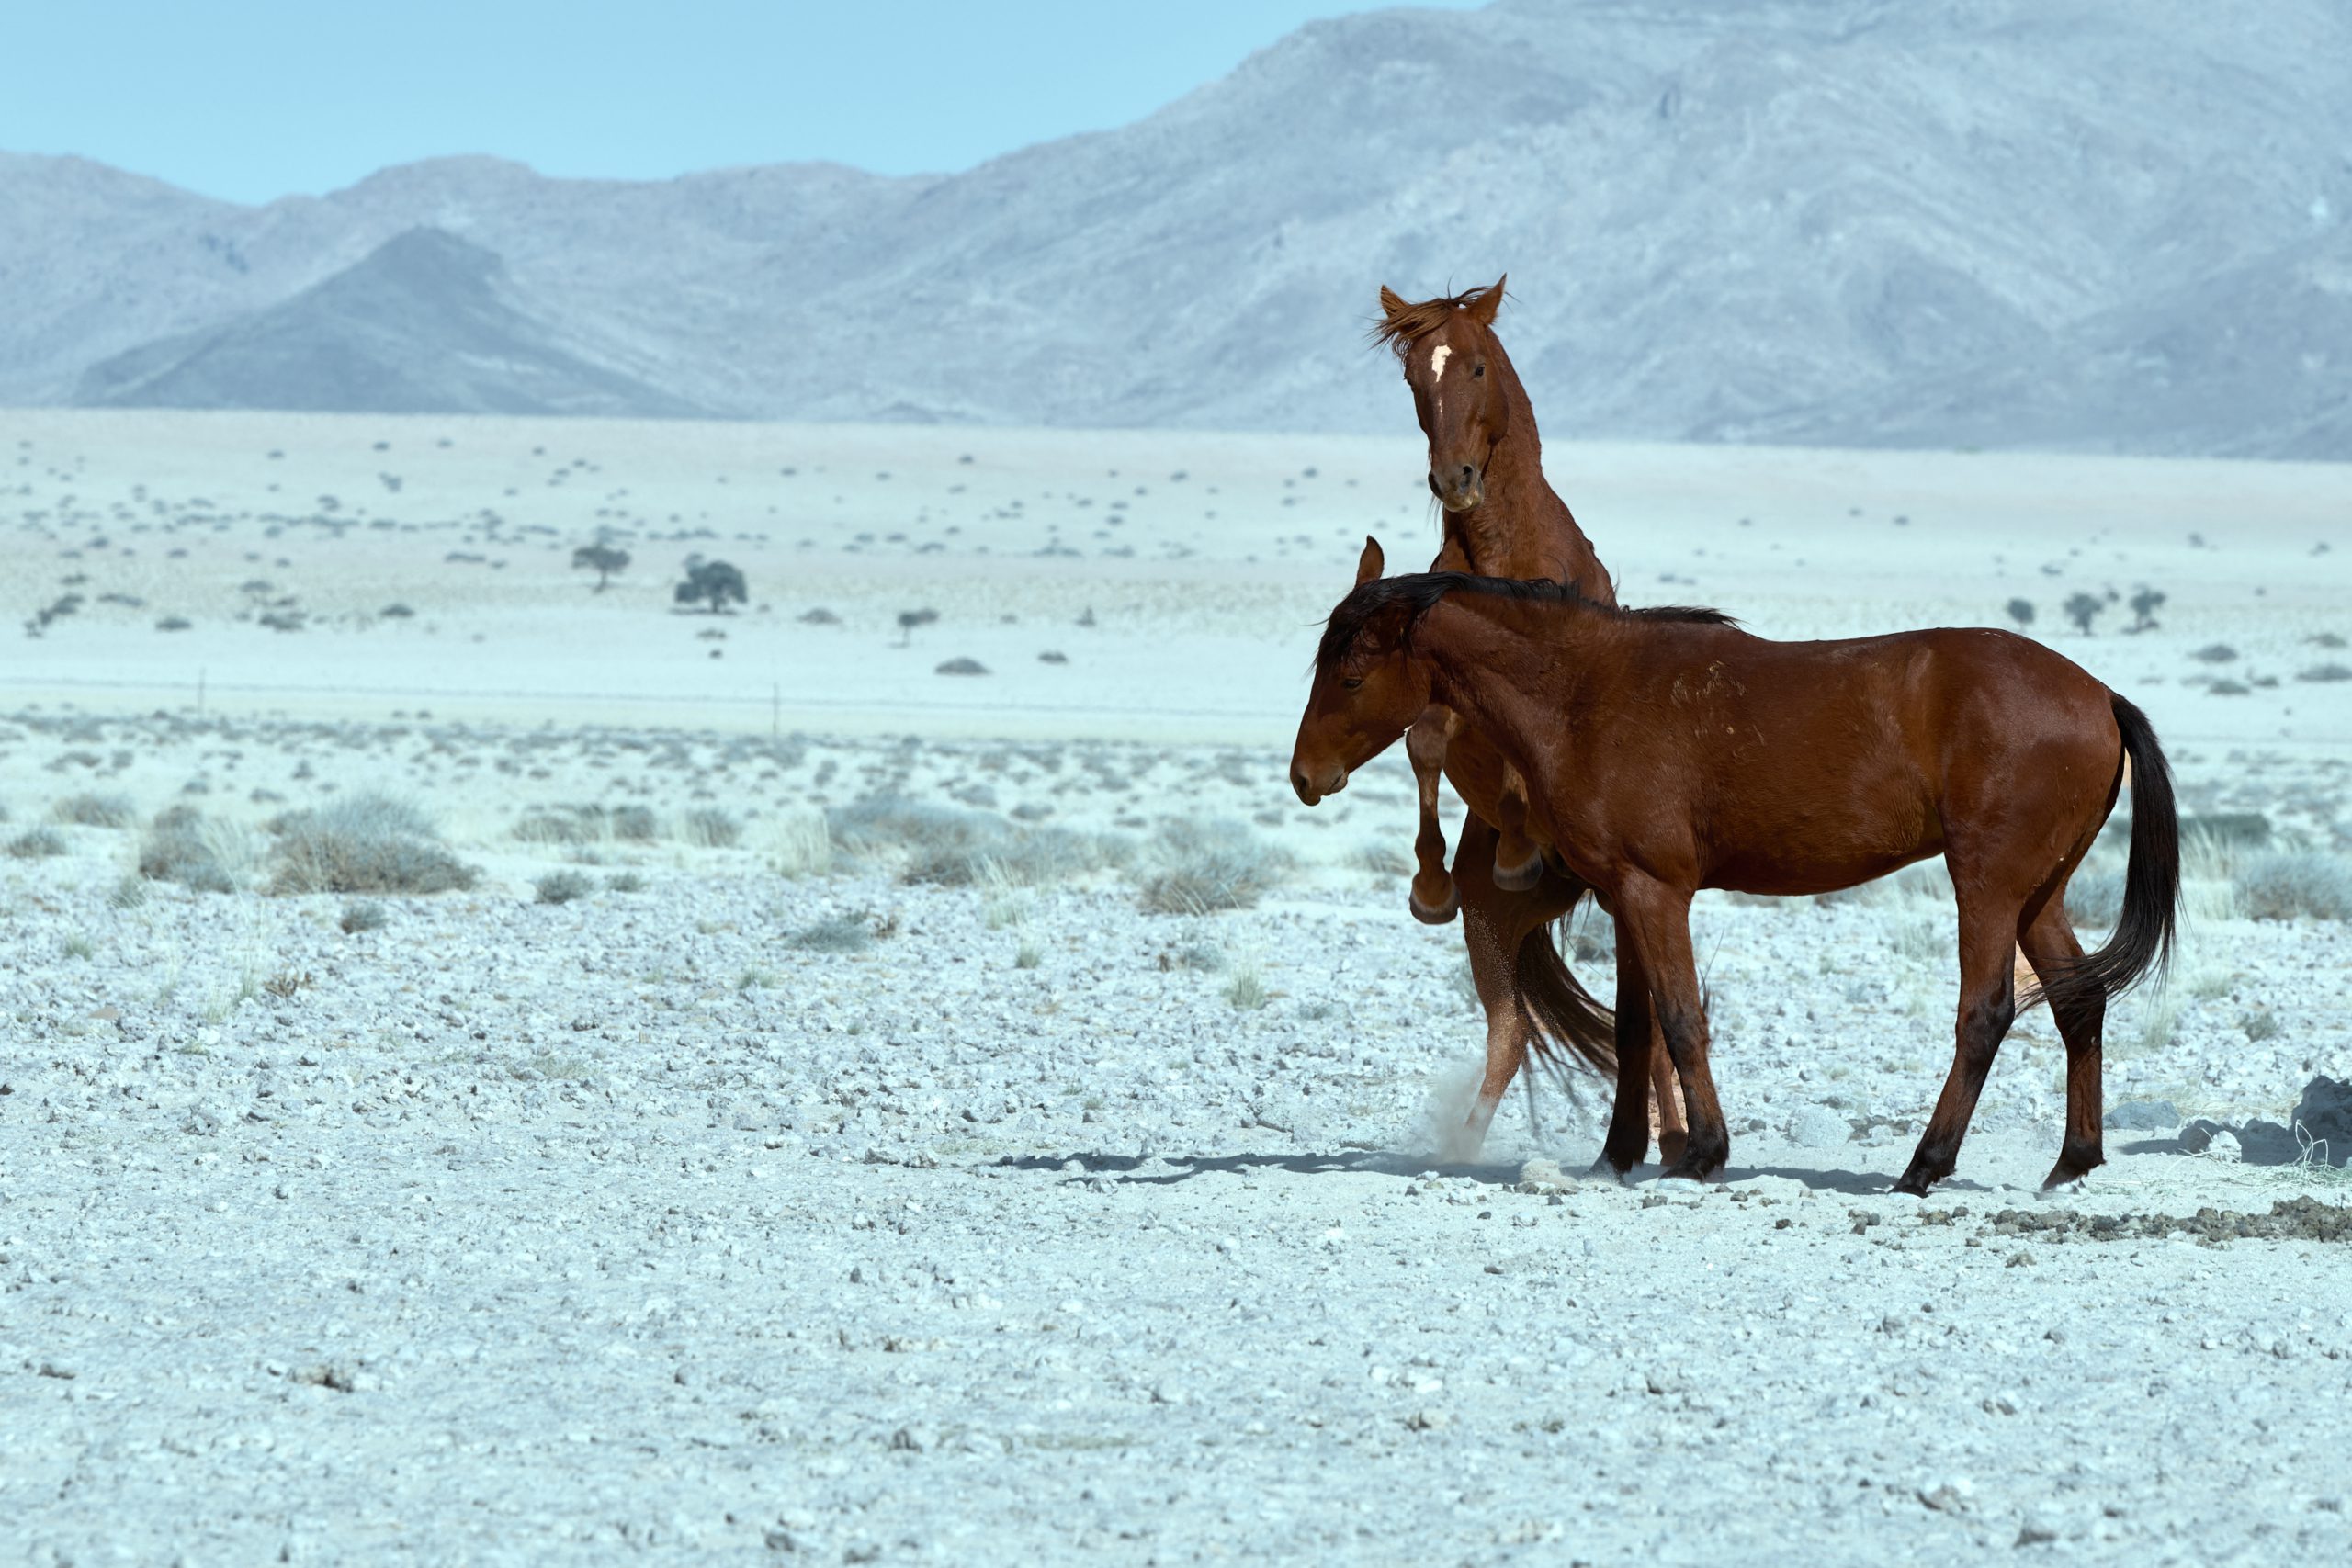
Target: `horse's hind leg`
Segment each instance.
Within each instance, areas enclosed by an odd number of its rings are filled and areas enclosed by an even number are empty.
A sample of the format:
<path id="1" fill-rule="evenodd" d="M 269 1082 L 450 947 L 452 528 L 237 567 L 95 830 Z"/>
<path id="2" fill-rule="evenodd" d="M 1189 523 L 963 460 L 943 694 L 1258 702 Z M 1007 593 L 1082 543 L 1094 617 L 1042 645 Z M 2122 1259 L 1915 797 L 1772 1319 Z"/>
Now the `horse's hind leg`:
<path id="1" fill-rule="evenodd" d="M 1524 1063 L 1528 1049 L 1530 1024 L 1517 997 L 1516 946 L 1493 923 L 1484 900 L 1472 902 L 1464 910 L 1464 931 L 1473 979 L 1487 1021 L 1485 1067 L 1476 1100 L 1464 1125 L 1451 1134 L 1441 1153 L 1449 1160 L 1469 1161 L 1477 1158 L 1497 1108 Z M 1465 824 L 1465 843 L 1475 829 Z"/>
<path id="2" fill-rule="evenodd" d="M 2013 960 L 2018 908 L 2017 900 L 1996 900 L 1978 890 L 1956 872 L 1961 980 L 1953 1065 L 1912 1161 L 1894 1190 L 1919 1196 L 1953 1171 L 1958 1151 L 1996 1055 L 2015 1016 Z"/>
<path id="3" fill-rule="evenodd" d="M 2045 1188 L 2076 1180 L 2103 1163 L 2102 1083 L 2104 997 L 2095 989 L 2063 1005 L 2052 1002 L 2053 1020 L 2067 1052 L 2067 1104 L 2065 1131 L 2060 1156 L 2045 1181 Z M 2045 982 L 2082 954 L 2060 897 L 2050 897 L 2035 919 L 2019 930 L 2019 942 L 2039 980 Z"/>

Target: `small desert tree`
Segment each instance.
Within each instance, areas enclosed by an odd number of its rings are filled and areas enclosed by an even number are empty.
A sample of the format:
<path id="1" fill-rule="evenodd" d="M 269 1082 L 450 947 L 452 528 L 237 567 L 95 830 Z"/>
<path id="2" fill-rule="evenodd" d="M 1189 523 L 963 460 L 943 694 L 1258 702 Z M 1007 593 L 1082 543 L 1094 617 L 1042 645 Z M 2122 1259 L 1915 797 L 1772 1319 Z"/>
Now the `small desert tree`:
<path id="1" fill-rule="evenodd" d="M 2018 626 L 2021 631 L 2030 626 L 2036 618 L 2036 606 L 2030 601 L 2020 597 L 2010 600 L 2006 606 L 2006 613 Z"/>
<path id="2" fill-rule="evenodd" d="M 748 586 L 741 571 L 728 562 L 715 560 L 706 561 L 696 555 L 685 562 L 686 579 L 676 586 L 673 596 L 676 603 L 688 605 L 705 603 L 711 614 L 720 613 L 728 600 L 740 604 L 748 602 Z"/>
<path id="3" fill-rule="evenodd" d="M 899 612 L 896 620 L 901 633 L 901 647 L 910 645 L 912 631 L 922 626 L 935 623 L 940 617 L 934 609 L 924 608 Z"/>
<path id="4" fill-rule="evenodd" d="M 2129 607 L 2132 610 L 2135 619 L 2127 630 L 2132 633 L 2138 633 L 2157 628 L 2158 624 L 2154 617 L 2154 612 L 2166 602 L 2168 594 L 2143 585 L 2128 600 Z"/>
<path id="5" fill-rule="evenodd" d="M 2097 596 L 2086 592 L 2077 592 L 2067 599 L 2063 607 L 2065 616 L 2085 635 L 2091 635 L 2093 619 L 2105 609 L 2105 603 Z"/>
<path id="6" fill-rule="evenodd" d="M 592 570 L 599 575 L 594 592 L 600 592 L 605 591 L 611 576 L 623 570 L 630 564 L 631 557 L 628 552 L 615 547 L 601 538 L 597 543 L 576 548 L 571 558 L 574 570 Z"/>

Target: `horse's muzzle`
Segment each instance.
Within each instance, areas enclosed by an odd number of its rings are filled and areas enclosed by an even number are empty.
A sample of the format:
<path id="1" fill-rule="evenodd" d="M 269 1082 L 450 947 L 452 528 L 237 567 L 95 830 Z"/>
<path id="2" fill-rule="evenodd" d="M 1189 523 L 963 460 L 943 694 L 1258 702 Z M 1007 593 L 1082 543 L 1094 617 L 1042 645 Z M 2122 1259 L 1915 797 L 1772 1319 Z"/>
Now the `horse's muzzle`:
<path id="1" fill-rule="evenodd" d="M 1472 465 L 1464 464 L 1442 468 L 1432 468 L 1429 479 L 1430 490 L 1445 510 L 1453 513 L 1464 512 L 1477 506 L 1483 499 L 1483 474 Z"/>
<path id="2" fill-rule="evenodd" d="M 1317 805 L 1321 798 L 1339 792 L 1345 787 L 1349 773 L 1343 768 L 1338 769 L 1320 782 L 1311 779 L 1305 768 L 1295 765 L 1291 773 L 1291 781 L 1295 790 L 1303 804 L 1311 807 Z"/>

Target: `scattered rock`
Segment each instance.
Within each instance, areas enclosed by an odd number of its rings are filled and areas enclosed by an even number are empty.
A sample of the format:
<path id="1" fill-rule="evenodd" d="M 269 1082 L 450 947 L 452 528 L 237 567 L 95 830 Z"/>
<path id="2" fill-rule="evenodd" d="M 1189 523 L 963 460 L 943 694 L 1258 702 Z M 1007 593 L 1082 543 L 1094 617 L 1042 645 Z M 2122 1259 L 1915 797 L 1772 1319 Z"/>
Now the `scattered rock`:
<path id="1" fill-rule="evenodd" d="M 1792 1114 L 1787 1124 L 1787 1137 L 1800 1147 L 1817 1149 L 1839 1147 L 1852 1140 L 1852 1127 L 1844 1116 L 1825 1106 L 1804 1106 Z"/>
<path id="2" fill-rule="evenodd" d="M 1519 1174 L 1519 1187 L 1521 1191 L 1539 1194 L 1574 1192 L 1579 1185 L 1576 1179 L 1566 1174 L 1558 1160 L 1539 1157 L 1525 1161 Z"/>
<path id="3" fill-rule="evenodd" d="M 2183 1120 L 2174 1103 L 2167 1100 L 2150 1099 L 2121 1101 L 2109 1109 L 2104 1119 L 2104 1127 L 2113 1130 L 2136 1131 L 2165 1131 L 2180 1126 Z"/>

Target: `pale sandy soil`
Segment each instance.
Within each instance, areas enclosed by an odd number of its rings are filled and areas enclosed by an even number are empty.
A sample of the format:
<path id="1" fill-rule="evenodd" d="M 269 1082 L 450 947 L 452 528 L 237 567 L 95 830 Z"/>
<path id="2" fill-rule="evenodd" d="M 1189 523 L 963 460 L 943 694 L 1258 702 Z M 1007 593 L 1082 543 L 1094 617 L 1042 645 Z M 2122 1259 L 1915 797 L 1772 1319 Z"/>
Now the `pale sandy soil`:
<path id="1" fill-rule="evenodd" d="M 2272 1134 L 2312 1077 L 2352 1077 L 2352 925 L 2250 918 L 2226 855 L 2196 861 L 2174 986 L 2123 1005 L 2109 1030 L 2108 1096 L 2242 1128 L 2245 1160 L 2186 1153 L 2169 1124 L 2109 1134 L 2109 1166 L 2071 1194 L 2032 1190 L 2056 1149 L 2062 1052 L 2039 1014 L 2006 1047 L 1955 1182 L 1924 1206 L 1888 1196 L 1951 1055 L 1950 899 L 1926 872 L 1844 899 L 1700 904 L 1735 1168 L 1720 1186 L 1522 1190 L 1523 1161 L 1590 1162 L 1603 1107 L 1593 1089 L 1507 1104 L 1483 1162 L 1426 1176 L 1479 1034 L 1457 936 L 1405 918 L 1408 784 L 1394 756 L 1310 812 L 1282 778 L 1307 649 L 1368 528 L 1409 562 L 1432 538 L 1410 444 L 1149 435 L 0 412 L 0 601 L 11 625 L 74 591 L 85 604 L 0 655 L 0 843 L 49 828 L 61 852 L 0 862 L 0 1535 L 28 1561 L 1502 1562 L 1955 1562 L 2008 1551 L 2140 1563 L 2344 1558 L 2352 1247 L 2307 1215 L 2284 1237 L 2199 1245 L 2188 1215 L 2347 1199 L 2339 1150 L 2296 1160 Z M 2038 603 L 2037 629 L 2150 710 L 2194 812 L 2254 811 L 2319 858 L 2352 839 L 2352 682 L 2302 681 L 2352 635 L 2352 473 L 2324 468 L 1556 446 L 1551 467 L 1632 600 L 1719 602 L 1770 636 L 1996 620 L 2013 595 Z M 265 895 L 270 818 L 372 789 L 418 802 L 481 878 L 471 891 L 386 899 L 380 930 L 340 930 L 350 897 Z M 910 884 L 904 850 L 828 851 L 822 813 L 882 795 L 1078 834 L 1108 861 L 1021 886 Z M 1140 899 L 1172 822 L 1229 818 L 1294 863 L 1253 909 L 1156 915 Z M 207 894 L 135 875 L 146 820 L 173 805 L 202 810 L 234 861 L 236 891 Z M 673 614 L 668 586 L 690 549 L 741 565 L 753 603 L 725 618 Z M 2167 592 L 2145 635 L 2052 631 L 2068 592 Z M 533 842 L 516 827 L 571 805 L 644 808 L 651 836 Z M 602 596 L 568 562 L 603 522 L 637 560 Z M 2008 1211 L 2128 1219 L 2127 1239 L 2022 1231 Z M 127 827 L 52 821 L 80 795 L 122 798 Z M 879 935 L 852 953 L 795 944 L 827 920 Z M 740 840 L 703 843 L 694 813 L 723 812 Z M 534 901 L 555 873 L 584 880 L 574 901 Z M 897 614 L 940 611 L 900 649 Z"/>

